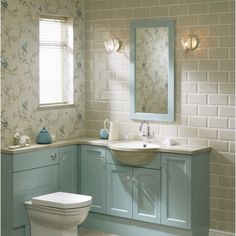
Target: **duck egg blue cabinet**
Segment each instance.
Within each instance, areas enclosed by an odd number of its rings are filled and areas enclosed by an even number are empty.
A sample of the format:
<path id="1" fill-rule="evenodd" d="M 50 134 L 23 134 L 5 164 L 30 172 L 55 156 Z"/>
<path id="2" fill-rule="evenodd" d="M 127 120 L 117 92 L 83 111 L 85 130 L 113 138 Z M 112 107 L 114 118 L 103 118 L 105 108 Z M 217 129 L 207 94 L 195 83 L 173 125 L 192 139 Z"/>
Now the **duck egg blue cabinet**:
<path id="1" fill-rule="evenodd" d="M 79 166 L 78 153 L 77 149 L 78 149 L 77 145 L 72 145 L 68 146 L 60 147 L 60 191 L 74 193 L 78 193 L 79 189 L 79 179 L 78 172 Z"/>
<path id="2" fill-rule="evenodd" d="M 106 167 L 107 173 L 107 180 L 106 187 L 107 185 L 106 196 L 106 204 L 107 202 L 106 209 L 107 207 L 106 212 L 111 215 L 128 218 L 132 218 L 132 184 L 133 186 L 132 179 L 132 168 L 125 166 L 115 165 L 111 164 L 107 164 L 107 169 Z"/>
<path id="3" fill-rule="evenodd" d="M 1 208 L 1 230 L 2 236 L 30 236 L 29 224 L 25 207 L 24 202 L 29 200 L 33 197 L 53 192 L 67 190 L 70 192 L 75 192 L 77 188 L 77 182 L 78 178 L 77 174 L 78 166 L 74 163 L 77 163 L 77 158 L 76 145 L 71 145 L 71 146 L 48 148 L 41 150 L 31 150 L 26 152 L 16 153 L 3 153 L 1 159 L 2 162 L 1 167 Z"/>
<path id="4" fill-rule="evenodd" d="M 203 235 L 208 235 L 209 219 L 209 161 L 208 157 L 209 153 L 200 153 L 196 155 L 186 155 L 170 153 L 162 153 L 162 161 L 163 165 L 162 172 L 162 216 L 161 220 L 162 224 L 192 230 L 194 236 Z"/>
<path id="5" fill-rule="evenodd" d="M 99 213 L 105 213 L 105 206 L 106 202 L 105 197 L 105 193 L 106 185 L 105 187 L 106 173 L 106 167 L 105 163 L 106 159 L 106 148 L 102 147 L 87 145 L 81 145 L 81 193 L 83 194 L 92 196 L 92 204 L 91 211 Z"/>
<path id="6" fill-rule="evenodd" d="M 191 157 L 185 155 L 167 154 L 162 154 L 162 161 L 163 165 L 162 172 L 162 224 L 179 227 L 190 229 L 191 227 Z"/>
<path id="7" fill-rule="evenodd" d="M 158 169 L 144 168 L 139 168 L 135 167 L 125 166 L 118 162 L 114 159 L 108 150 L 107 168 L 106 185 L 107 188 L 106 193 L 106 204 L 107 214 L 143 221 L 155 223 L 160 223 L 160 164 L 158 161 L 158 156 L 156 160 L 158 164 L 152 166 Z M 116 164 L 109 164 L 114 163 Z"/>
<path id="8" fill-rule="evenodd" d="M 180 147 L 160 149 L 154 160 L 147 165 L 139 166 L 128 166 L 116 160 L 108 147 L 85 144 L 79 145 L 61 145 L 54 147 L 48 146 L 41 149 L 28 149 L 15 152 L 8 151 L 2 153 L 1 178 L 1 199 L 2 203 L 1 216 L 1 228 L 2 236 L 30 236 L 29 224 L 24 203 L 33 197 L 57 191 L 62 191 L 85 194 L 93 196 L 93 204 L 88 217 L 83 224 L 84 227 L 116 234 L 120 236 L 141 236 L 145 235 L 152 236 L 208 236 L 209 220 L 209 149 L 195 149 L 198 151 L 181 151 Z"/>
<path id="9" fill-rule="evenodd" d="M 156 223 L 160 223 L 160 213 L 161 215 L 160 206 L 161 197 L 160 188 L 160 170 L 151 169 L 143 168 L 133 168 L 133 205 L 133 219 L 147 222 Z"/>
<path id="10" fill-rule="evenodd" d="M 209 155 L 210 149 L 207 148 L 202 150 L 187 148 L 182 150 L 177 147 L 169 150 L 168 148 L 161 150 L 150 164 L 142 166 L 128 166 L 118 161 L 112 156 L 112 152 L 106 148 L 99 147 L 98 157 L 104 149 L 105 163 L 102 170 L 97 162 L 96 167 L 100 171 L 98 176 L 103 175 L 100 196 L 105 190 L 106 194 L 104 197 L 106 210 L 102 214 L 98 214 L 91 212 L 83 226 L 93 229 L 108 232 L 122 236 L 141 236 L 145 235 L 152 236 L 208 236 L 209 224 Z M 95 188 L 95 184 L 91 182 L 91 186 Z M 88 145 L 85 149 L 91 149 Z M 90 168 L 86 165 L 86 171 Z M 104 173 L 105 175 L 105 186 L 104 183 Z M 91 162 L 90 165 L 96 165 Z M 82 159 L 84 158 L 82 151 Z"/>

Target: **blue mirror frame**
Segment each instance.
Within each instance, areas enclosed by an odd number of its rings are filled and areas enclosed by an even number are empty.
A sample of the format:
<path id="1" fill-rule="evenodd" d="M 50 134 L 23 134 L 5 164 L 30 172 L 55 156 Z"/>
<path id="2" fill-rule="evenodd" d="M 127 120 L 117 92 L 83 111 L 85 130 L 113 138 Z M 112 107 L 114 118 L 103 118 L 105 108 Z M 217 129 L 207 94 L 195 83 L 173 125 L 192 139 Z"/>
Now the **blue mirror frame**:
<path id="1" fill-rule="evenodd" d="M 175 117 L 175 106 L 174 102 L 175 98 L 174 91 L 174 45 L 175 39 L 174 24 L 174 20 L 172 19 L 159 20 L 159 19 L 149 19 L 145 20 L 135 20 L 131 21 L 130 28 L 130 79 L 129 83 L 130 87 L 130 118 L 136 120 L 140 120 L 163 121 L 174 121 Z M 138 28 L 149 28 L 162 27 L 166 27 L 168 30 L 168 58 L 169 56 L 168 65 L 168 96 L 167 94 L 168 99 L 167 106 L 168 106 L 167 113 L 162 114 L 160 113 L 146 113 L 136 111 L 136 70 L 136 32 Z"/>

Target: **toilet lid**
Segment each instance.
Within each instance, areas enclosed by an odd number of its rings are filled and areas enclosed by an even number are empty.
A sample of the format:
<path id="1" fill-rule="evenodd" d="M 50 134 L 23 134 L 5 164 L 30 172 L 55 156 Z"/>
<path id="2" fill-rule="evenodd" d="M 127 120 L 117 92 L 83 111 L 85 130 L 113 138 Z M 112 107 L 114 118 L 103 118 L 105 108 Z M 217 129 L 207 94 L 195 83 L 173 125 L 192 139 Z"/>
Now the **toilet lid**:
<path id="1" fill-rule="evenodd" d="M 92 197 L 90 196 L 76 194 L 70 193 L 60 192 L 57 192 L 53 193 L 36 197 L 32 198 L 32 204 L 40 205 L 45 206 L 60 208 L 66 209 L 73 208 L 78 208 L 88 206 L 92 204 Z"/>

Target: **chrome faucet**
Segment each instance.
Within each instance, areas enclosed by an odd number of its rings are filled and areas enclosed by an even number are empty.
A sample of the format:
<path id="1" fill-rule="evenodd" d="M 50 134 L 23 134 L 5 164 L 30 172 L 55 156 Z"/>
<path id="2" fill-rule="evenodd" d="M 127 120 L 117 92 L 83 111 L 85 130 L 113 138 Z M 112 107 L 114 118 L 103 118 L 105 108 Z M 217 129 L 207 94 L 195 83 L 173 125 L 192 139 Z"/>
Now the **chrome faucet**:
<path id="1" fill-rule="evenodd" d="M 139 130 L 142 134 L 142 137 L 146 137 L 147 141 L 147 142 L 151 142 L 151 140 L 154 136 L 154 132 L 153 135 L 151 134 L 150 127 L 150 122 L 148 121 L 142 121 L 140 125 Z M 146 133 L 144 132 L 143 127 L 144 124 L 146 124 Z"/>

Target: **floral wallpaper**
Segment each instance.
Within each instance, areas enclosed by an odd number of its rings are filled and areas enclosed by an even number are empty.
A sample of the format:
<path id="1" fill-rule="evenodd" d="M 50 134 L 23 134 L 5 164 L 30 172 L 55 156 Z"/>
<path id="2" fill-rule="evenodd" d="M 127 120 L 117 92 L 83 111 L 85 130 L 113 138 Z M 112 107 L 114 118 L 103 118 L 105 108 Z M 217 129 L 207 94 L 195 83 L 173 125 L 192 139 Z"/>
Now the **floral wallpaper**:
<path id="1" fill-rule="evenodd" d="M 13 143 L 13 135 L 17 127 L 24 129 L 24 134 L 30 136 L 31 142 L 35 142 L 36 136 L 43 126 L 47 127 L 50 133 L 55 135 L 57 139 L 64 139 L 76 137 L 83 134 L 83 120 L 84 116 L 83 97 L 83 57 L 83 23 L 84 19 L 83 10 L 83 1 L 76 0 L 1 0 L 1 96 L 1 137 L 2 147 L 7 147 Z M 39 25 L 38 21 L 40 15 L 55 15 L 69 17 L 73 17 L 74 23 L 74 87 L 75 105 L 71 107 L 44 109 L 39 110 L 39 50 L 38 46 L 39 36 Z"/>
<path id="2" fill-rule="evenodd" d="M 166 114 L 168 111 L 168 57 L 168 28 L 164 27 L 160 27 L 156 28 L 140 28 L 136 30 L 136 92 L 137 90 L 136 99 L 136 112 L 142 112 Z"/>

